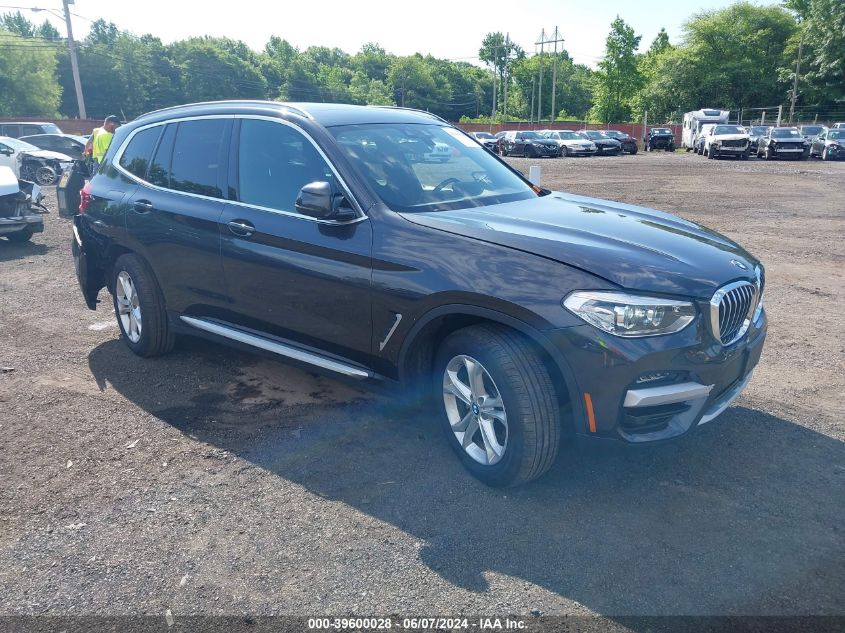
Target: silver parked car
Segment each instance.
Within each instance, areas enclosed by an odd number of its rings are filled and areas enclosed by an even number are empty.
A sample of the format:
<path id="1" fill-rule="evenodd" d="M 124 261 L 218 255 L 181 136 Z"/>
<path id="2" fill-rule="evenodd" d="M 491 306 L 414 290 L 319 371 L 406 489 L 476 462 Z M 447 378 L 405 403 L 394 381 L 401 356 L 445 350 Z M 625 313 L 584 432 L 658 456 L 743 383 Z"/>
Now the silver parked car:
<path id="1" fill-rule="evenodd" d="M 824 131 L 811 141 L 810 156 L 818 156 L 823 160 L 830 160 L 845 159 L 845 127 Z"/>
<path id="2" fill-rule="evenodd" d="M 597 147 L 592 141 L 584 139 L 582 136 L 573 131 L 567 130 L 544 130 L 539 133 L 546 138 L 554 141 L 560 146 L 560 154 L 562 157 L 573 156 L 593 156 L 597 151 Z"/>

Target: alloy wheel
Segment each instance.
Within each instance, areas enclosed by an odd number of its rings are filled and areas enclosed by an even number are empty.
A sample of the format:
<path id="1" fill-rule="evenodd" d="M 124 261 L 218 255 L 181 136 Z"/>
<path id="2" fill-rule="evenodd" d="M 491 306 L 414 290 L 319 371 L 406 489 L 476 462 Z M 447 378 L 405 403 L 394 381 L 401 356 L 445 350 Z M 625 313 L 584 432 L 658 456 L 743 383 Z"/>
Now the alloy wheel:
<path id="1" fill-rule="evenodd" d="M 506 451 L 508 439 L 508 425 L 507 416 L 501 394 L 490 374 L 478 360 L 466 355 L 459 355 L 450 360 L 444 372 L 443 381 L 443 395 L 446 412 L 451 429 L 459 444 L 472 459 L 483 465 L 494 465 L 502 459 Z"/>
<path id="2" fill-rule="evenodd" d="M 136 343 L 141 339 L 142 323 L 141 309 L 139 303 L 139 297 L 133 281 L 127 271 L 121 271 L 118 275 L 116 283 L 115 294 L 118 307 L 118 315 L 124 332 L 132 343 Z"/>

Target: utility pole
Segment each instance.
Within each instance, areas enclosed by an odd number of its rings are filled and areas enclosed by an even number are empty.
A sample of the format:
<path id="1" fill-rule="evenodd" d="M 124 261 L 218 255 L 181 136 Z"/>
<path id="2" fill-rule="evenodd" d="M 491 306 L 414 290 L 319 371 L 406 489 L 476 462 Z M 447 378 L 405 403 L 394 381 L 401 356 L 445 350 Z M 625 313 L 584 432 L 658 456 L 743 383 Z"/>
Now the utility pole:
<path id="1" fill-rule="evenodd" d="M 793 86 L 792 91 L 789 118 L 789 122 L 792 123 L 797 98 L 800 72 L 800 66 L 802 54 L 804 37 L 803 28 L 802 29 L 802 33 L 799 42 L 799 47 Z"/>
<path id="2" fill-rule="evenodd" d="M 491 133 L 493 124 L 497 111 L 497 81 L 498 77 L 495 60 L 499 59 L 498 58 L 498 45 L 494 49 L 494 53 L 493 57 L 494 61 L 493 74 L 493 101 L 491 113 Z"/>
<path id="3" fill-rule="evenodd" d="M 505 56 L 504 61 L 503 86 L 503 119 L 506 124 L 507 121 L 507 116 L 508 100 L 507 93 L 509 80 L 508 75 L 508 66 L 510 51 L 509 32 L 506 36 L 504 48 L 504 52 Z"/>
<path id="4" fill-rule="evenodd" d="M 542 28 L 540 39 L 540 41 L 535 43 L 540 45 L 539 79 L 538 88 L 538 105 L 537 112 L 538 114 L 537 119 L 540 124 L 542 120 L 542 68 L 545 38 L 545 32 Z"/>
<path id="5" fill-rule="evenodd" d="M 532 77 L 532 89 L 531 98 L 530 121 L 533 130 L 534 124 L 534 112 L 535 104 L 536 82 L 536 77 Z"/>
<path id="6" fill-rule="evenodd" d="M 74 3 L 74 0 L 63 0 L 64 16 L 66 24 L 68 40 L 68 44 L 73 77 L 74 81 L 80 119 L 85 119 L 87 118 L 82 90 L 79 72 L 76 47 L 73 37 L 69 5 Z"/>
<path id="7" fill-rule="evenodd" d="M 564 39 L 560 37 L 557 25 L 555 28 L 553 44 L 554 44 L 553 73 L 551 107 L 551 121 L 553 122 L 556 118 L 557 114 L 555 105 L 556 99 L 556 80 L 557 74 L 558 52 L 557 46 L 558 42 L 563 43 Z"/>
<path id="8" fill-rule="evenodd" d="M 776 127 L 781 127 L 782 116 L 783 106 L 779 104 L 778 109 L 777 120 Z"/>

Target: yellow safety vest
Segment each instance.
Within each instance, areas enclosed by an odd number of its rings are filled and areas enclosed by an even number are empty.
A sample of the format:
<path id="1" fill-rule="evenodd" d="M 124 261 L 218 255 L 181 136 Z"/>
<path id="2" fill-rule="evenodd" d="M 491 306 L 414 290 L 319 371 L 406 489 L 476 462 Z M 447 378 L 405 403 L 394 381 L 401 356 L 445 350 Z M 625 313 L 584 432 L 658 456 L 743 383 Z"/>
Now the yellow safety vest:
<path id="1" fill-rule="evenodd" d="M 114 135 L 101 127 L 93 130 L 92 135 L 92 156 L 99 164 L 103 159 L 110 145 L 112 139 Z"/>

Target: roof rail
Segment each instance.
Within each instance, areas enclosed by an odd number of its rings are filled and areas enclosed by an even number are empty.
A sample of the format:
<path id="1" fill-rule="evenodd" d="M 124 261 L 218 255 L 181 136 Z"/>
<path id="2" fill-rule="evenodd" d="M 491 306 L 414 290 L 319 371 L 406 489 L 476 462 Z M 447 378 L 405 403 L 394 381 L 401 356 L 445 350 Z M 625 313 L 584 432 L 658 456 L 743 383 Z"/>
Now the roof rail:
<path id="1" fill-rule="evenodd" d="M 400 106 L 376 105 L 368 107 L 373 107 L 385 109 L 405 110 L 408 111 L 415 112 L 427 115 L 435 119 L 440 121 L 451 125 L 448 121 L 439 116 L 427 111 L 415 108 L 404 107 Z"/>
<path id="2" fill-rule="evenodd" d="M 284 102 L 265 100 L 221 100 L 217 101 L 209 101 L 176 105 L 148 112 L 136 117 L 137 120 L 161 113 L 190 107 L 201 106 L 224 105 L 268 105 L 279 106 L 294 114 L 313 120 L 313 117 L 306 111 Z"/>

